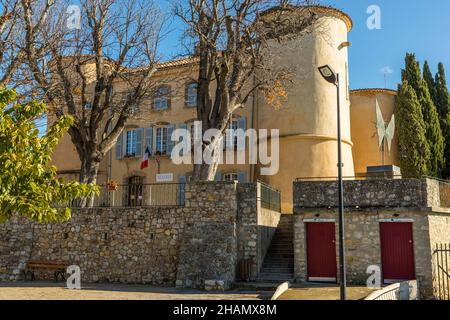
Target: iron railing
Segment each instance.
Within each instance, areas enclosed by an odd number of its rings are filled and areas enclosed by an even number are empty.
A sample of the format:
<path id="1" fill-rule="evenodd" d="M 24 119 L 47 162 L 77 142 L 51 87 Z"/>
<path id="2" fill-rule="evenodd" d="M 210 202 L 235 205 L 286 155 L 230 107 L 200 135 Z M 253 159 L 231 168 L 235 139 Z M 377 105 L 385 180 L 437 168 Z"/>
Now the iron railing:
<path id="1" fill-rule="evenodd" d="M 380 301 L 397 300 L 419 300 L 418 284 L 417 280 L 412 280 L 410 281 L 406 281 L 392 284 L 386 287 L 376 291 L 367 296 L 364 300 L 376 300 Z"/>
<path id="2" fill-rule="evenodd" d="M 450 300 L 450 244 L 436 244 L 435 248 L 433 252 L 434 284 L 434 294 L 437 299 L 442 300 Z"/>
<path id="3" fill-rule="evenodd" d="M 100 195 L 95 197 L 91 203 L 87 206 L 94 207 L 144 207 L 151 206 L 155 207 L 174 206 L 184 206 L 185 200 L 185 184 L 181 183 L 162 183 L 160 184 L 128 184 L 118 185 L 113 188 L 104 185 L 100 186 Z M 77 200 L 71 202 L 70 207 L 80 207 L 83 200 Z"/>
<path id="4" fill-rule="evenodd" d="M 275 211 L 280 212 L 281 212 L 281 195 L 280 191 L 262 182 L 260 182 L 261 186 L 261 207 L 264 208 Z"/>
<path id="5" fill-rule="evenodd" d="M 387 173 L 382 172 L 378 172 L 376 173 L 368 174 L 364 175 L 350 176 L 343 176 L 343 180 L 348 181 L 369 180 L 382 179 L 386 179 L 390 180 L 395 179 L 402 179 L 402 175 L 395 175 Z M 333 181 L 337 181 L 339 177 L 335 176 L 326 176 L 324 177 L 300 177 L 296 178 L 295 182 L 312 182 L 316 181 L 318 182 L 322 181 L 324 182 Z"/>

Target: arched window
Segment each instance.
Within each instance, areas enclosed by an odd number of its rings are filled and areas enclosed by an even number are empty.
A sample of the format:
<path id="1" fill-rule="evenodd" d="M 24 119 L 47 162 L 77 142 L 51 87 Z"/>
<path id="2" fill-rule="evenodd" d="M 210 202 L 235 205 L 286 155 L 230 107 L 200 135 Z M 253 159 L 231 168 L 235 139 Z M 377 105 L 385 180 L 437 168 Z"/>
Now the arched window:
<path id="1" fill-rule="evenodd" d="M 160 86 L 156 89 L 153 100 L 153 109 L 158 110 L 164 110 L 169 108 L 170 106 L 170 88 L 171 87 L 163 85 L 165 86 Z"/>
<path id="2" fill-rule="evenodd" d="M 194 82 L 187 84 L 186 89 L 186 98 L 185 103 L 186 107 L 196 107 L 197 105 L 197 96 L 198 84 Z"/>

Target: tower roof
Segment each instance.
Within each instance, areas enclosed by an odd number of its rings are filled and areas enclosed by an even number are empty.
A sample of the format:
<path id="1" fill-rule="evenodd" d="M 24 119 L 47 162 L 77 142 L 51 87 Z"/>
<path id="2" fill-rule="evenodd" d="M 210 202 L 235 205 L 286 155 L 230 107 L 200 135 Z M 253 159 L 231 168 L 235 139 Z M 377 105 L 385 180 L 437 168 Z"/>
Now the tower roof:
<path id="1" fill-rule="evenodd" d="M 287 7 L 276 6 L 266 10 L 261 13 L 262 16 L 267 15 L 278 10 L 289 9 L 303 9 L 307 8 L 313 11 L 313 12 L 320 13 L 336 17 L 342 20 L 347 26 L 348 32 L 352 31 L 353 26 L 353 22 L 350 16 L 346 13 L 340 10 L 330 6 L 313 5 L 307 6 L 293 6 L 291 5 Z"/>

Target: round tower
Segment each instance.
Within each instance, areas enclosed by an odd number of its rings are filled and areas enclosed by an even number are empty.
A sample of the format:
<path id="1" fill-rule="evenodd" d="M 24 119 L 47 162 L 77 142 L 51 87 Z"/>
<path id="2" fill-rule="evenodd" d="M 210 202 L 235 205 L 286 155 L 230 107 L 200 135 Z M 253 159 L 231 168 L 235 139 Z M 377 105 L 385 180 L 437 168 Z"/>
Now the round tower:
<path id="1" fill-rule="evenodd" d="M 282 208 L 285 213 L 292 212 L 292 185 L 295 178 L 318 177 L 338 177 L 337 160 L 337 91 L 335 86 L 324 80 L 317 68 L 323 65 L 330 65 L 340 77 L 340 96 L 343 161 L 343 172 L 345 176 L 355 176 L 352 152 L 352 144 L 350 128 L 350 98 L 348 88 L 348 55 L 347 48 L 341 45 L 347 41 L 347 35 L 353 26 L 349 16 L 336 9 L 318 6 L 307 7 L 317 18 L 310 29 L 302 33 L 292 35 L 287 42 L 269 41 L 271 59 L 276 65 L 286 67 L 294 72 L 293 83 L 287 89 L 288 96 L 282 107 L 276 110 L 265 102 L 264 97 L 258 96 L 255 116 L 257 125 L 260 129 L 280 129 L 280 162 L 278 174 L 271 176 L 258 176 L 261 170 L 255 170 L 258 178 L 280 189 L 282 193 Z M 299 7 L 289 15 L 305 15 L 304 7 Z M 264 13 L 269 17 L 276 12 L 275 8 Z"/>

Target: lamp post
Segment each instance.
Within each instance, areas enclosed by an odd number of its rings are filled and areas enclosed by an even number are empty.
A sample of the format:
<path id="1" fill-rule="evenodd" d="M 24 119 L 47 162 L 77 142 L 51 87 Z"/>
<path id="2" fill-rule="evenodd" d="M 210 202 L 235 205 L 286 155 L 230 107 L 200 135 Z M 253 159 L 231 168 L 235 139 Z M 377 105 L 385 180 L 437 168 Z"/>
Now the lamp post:
<path id="1" fill-rule="evenodd" d="M 343 190 L 343 179 L 342 170 L 343 166 L 342 159 L 342 147 L 341 124 L 340 101 L 340 89 L 339 74 L 335 72 L 330 66 L 326 65 L 319 68 L 319 71 L 325 80 L 335 85 L 337 89 L 337 120 L 338 142 L 338 185 L 339 205 L 338 203 L 339 211 L 339 256 L 340 278 L 340 296 L 341 300 L 346 300 L 346 275 L 345 252 L 345 246 L 344 213 Z"/>

